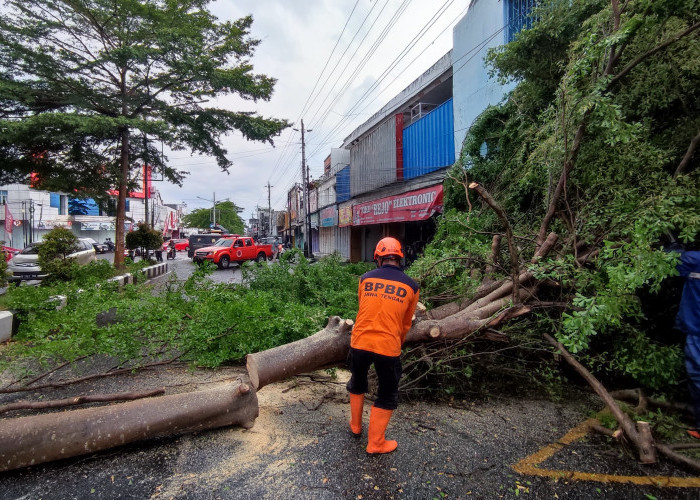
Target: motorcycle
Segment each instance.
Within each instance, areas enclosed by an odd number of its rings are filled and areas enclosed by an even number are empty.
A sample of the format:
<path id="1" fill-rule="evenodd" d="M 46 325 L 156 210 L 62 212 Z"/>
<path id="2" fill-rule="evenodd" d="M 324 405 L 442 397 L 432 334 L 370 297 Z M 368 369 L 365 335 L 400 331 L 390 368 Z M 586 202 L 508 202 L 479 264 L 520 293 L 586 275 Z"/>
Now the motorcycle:
<path id="1" fill-rule="evenodd" d="M 113 252 L 115 249 L 115 243 L 109 238 L 107 238 L 104 242 L 103 244 L 107 246 L 109 252 Z"/>
<path id="2" fill-rule="evenodd" d="M 166 258 L 170 260 L 171 259 L 173 259 L 173 261 L 176 257 L 176 251 L 174 246 L 169 246 L 167 251 Z"/>

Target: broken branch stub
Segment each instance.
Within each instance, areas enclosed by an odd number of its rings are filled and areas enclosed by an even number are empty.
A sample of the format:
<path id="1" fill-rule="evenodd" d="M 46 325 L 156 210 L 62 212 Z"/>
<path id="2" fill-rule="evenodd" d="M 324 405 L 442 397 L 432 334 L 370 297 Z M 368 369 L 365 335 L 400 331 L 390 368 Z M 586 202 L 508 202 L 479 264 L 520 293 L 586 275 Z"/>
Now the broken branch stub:
<path id="1" fill-rule="evenodd" d="M 244 383 L 226 385 L 215 389 L 178 394 L 99 407 L 0 420 L 0 472 L 55 460 L 87 454 L 146 439 L 235 425 L 251 428 L 259 412 L 256 392 Z"/>

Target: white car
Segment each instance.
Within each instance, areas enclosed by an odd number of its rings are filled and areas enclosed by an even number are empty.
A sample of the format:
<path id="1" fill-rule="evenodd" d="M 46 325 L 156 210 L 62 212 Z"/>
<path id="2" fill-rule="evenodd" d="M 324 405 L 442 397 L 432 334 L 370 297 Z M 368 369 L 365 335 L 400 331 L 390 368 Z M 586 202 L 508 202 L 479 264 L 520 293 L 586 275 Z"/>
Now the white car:
<path id="1" fill-rule="evenodd" d="M 39 280 L 44 278 L 48 275 L 42 272 L 38 262 L 38 244 L 34 243 L 24 249 L 9 261 L 7 271 L 12 274 L 7 277 L 8 281 L 15 282 L 26 280 Z M 78 264 L 83 265 L 96 260 L 95 249 L 88 239 L 80 238 L 77 243 L 78 249 L 67 257 L 76 259 Z"/>

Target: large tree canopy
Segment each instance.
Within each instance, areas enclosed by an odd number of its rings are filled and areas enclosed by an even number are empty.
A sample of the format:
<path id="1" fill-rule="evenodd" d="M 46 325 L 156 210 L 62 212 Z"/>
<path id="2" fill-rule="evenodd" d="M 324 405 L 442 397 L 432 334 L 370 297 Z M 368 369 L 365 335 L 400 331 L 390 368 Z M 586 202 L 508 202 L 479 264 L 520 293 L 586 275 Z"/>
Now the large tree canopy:
<path id="1" fill-rule="evenodd" d="M 216 222 L 227 229 L 233 234 L 244 234 L 244 225 L 243 221 L 239 215 L 239 208 L 232 202 L 226 201 L 216 203 Z M 212 221 L 212 209 L 198 209 L 191 212 L 183 217 L 183 222 L 187 227 L 196 228 L 209 228 Z"/>
<path id="2" fill-rule="evenodd" d="M 600 374 L 629 377 L 646 388 L 673 388 L 682 376 L 682 336 L 671 331 L 679 297 L 679 284 L 667 279 L 675 274 L 677 254 L 664 251 L 673 238 L 689 245 L 698 243 L 700 231 L 700 64 L 700 6 L 698 0 L 566 0 L 543 2 L 534 27 L 519 34 L 514 42 L 492 51 L 487 58 L 497 78 L 518 84 L 501 105 L 490 107 L 472 124 L 446 186 L 446 213 L 441 222 L 437 237 L 411 271 L 423 284 L 422 297 L 434 306 L 474 294 L 484 280 L 514 277 L 513 263 L 533 270 L 540 281 L 523 296 L 531 303 L 543 302 L 539 312 L 508 331 L 528 345 L 540 341 L 542 332 L 556 332 L 557 339 Z M 560 243 L 547 261 L 534 265 L 528 261 L 549 230 L 558 234 Z M 476 180 L 502 209 L 500 214 L 468 188 Z M 492 247 L 492 235 L 513 233 L 513 246 Z M 531 351 L 524 350 L 519 361 L 531 358 Z M 504 362 L 489 358 L 490 367 Z M 511 366 L 528 366 L 527 362 L 515 362 Z"/>
<path id="3" fill-rule="evenodd" d="M 188 149 L 193 152 L 213 156 L 224 171 L 232 165 L 221 142 L 222 136 L 236 129 L 248 140 L 269 141 L 288 125 L 287 121 L 213 107 L 212 99 L 234 93 L 244 100 L 270 99 L 275 79 L 255 73 L 249 60 L 258 42 L 250 37 L 251 16 L 222 24 L 207 11 L 208 0 L 5 0 L 0 27 L 0 183 L 27 178 L 30 172 L 39 173 L 39 187 L 70 192 L 77 190 L 99 198 L 110 188 L 120 189 L 117 210 L 117 260 L 122 261 L 125 198 L 133 173 L 145 162 L 172 182 L 181 183 L 186 173 L 171 168 L 153 141 L 165 144 L 172 150 Z"/>

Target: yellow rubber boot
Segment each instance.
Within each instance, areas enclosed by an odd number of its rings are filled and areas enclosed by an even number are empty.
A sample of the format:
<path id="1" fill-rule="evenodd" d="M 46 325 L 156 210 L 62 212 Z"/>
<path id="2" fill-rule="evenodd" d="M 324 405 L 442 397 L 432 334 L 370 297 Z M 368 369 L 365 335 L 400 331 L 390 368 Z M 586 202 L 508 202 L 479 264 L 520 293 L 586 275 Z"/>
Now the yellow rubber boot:
<path id="1" fill-rule="evenodd" d="M 356 437 L 360 437 L 362 430 L 362 418 L 364 399 L 364 394 L 357 394 L 349 393 L 350 401 L 351 414 L 350 427 L 350 432 Z"/>
<path id="2" fill-rule="evenodd" d="M 393 411 L 379 408 L 373 406 L 371 409 L 368 433 L 368 444 L 366 449 L 367 453 L 374 454 L 391 453 L 397 448 L 397 442 L 393 440 L 385 440 L 385 432 Z"/>

